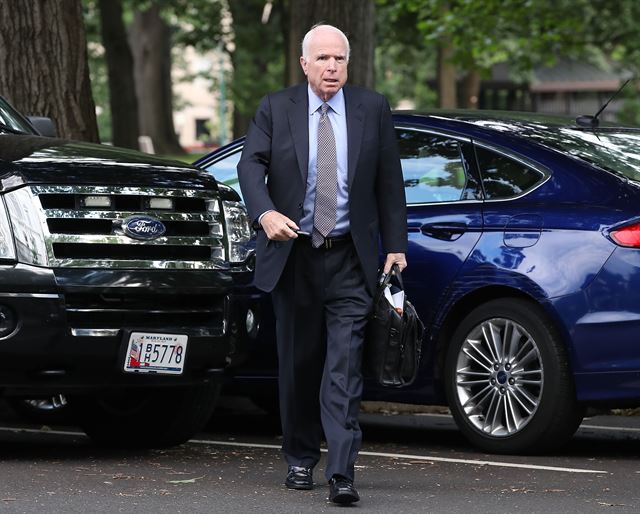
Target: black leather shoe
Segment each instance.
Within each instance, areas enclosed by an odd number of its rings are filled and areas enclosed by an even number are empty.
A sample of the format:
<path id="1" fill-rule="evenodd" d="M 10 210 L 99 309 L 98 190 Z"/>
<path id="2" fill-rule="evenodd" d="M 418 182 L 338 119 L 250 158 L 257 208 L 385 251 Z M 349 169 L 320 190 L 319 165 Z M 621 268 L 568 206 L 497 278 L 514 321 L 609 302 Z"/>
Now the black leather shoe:
<path id="1" fill-rule="evenodd" d="M 285 484 L 288 489 L 306 490 L 313 489 L 312 469 L 310 468 L 289 465 Z"/>
<path id="2" fill-rule="evenodd" d="M 347 478 L 335 474 L 329 481 L 330 489 L 330 501 L 339 504 L 350 504 L 359 501 L 360 499 L 359 495 L 353 484 L 353 481 Z"/>

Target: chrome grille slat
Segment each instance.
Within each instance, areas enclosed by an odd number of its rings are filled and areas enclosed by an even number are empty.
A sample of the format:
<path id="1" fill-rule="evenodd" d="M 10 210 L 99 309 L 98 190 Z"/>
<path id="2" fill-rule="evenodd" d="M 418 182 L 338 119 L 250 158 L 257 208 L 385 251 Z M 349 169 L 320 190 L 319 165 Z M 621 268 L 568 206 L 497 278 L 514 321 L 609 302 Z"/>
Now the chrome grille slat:
<path id="1" fill-rule="evenodd" d="M 92 211 L 88 210 L 84 211 L 59 209 L 44 209 L 45 216 L 49 219 L 92 219 L 121 220 L 140 213 L 136 211 Z M 211 214 L 197 213 L 152 212 L 150 211 L 146 213 L 161 221 L 188 221 L 217 223 L 218 221 L 215 215 Z"/>
<path id="2" fill-rule="evenodd" d="M 31 190 L 35 195 L 48 194 L 69 194 L 92 195 L 126 195 L 149 196 L 160 196 L 175 197 L 194 198 L 213 199 L 211 191 L 203 190 L 176 189 L 160 188 L 132 187 L 128 186 L 120 187 L 102 186 L 42 185 L 31 186 Z"/>
<path id="3" fill-rule="evenodd" d="M 147 260 L 143 261 L 130 259 L 115 260 L 97 259 L 74 259 L 60 258 L 55 261 L 56 267 L 64 267 L 87 268 L 91 267 L 100 268 L 153 269 L 175 270 L 180 269 L 230 269 L 230 265 L 225 261 L 221 259 L 213 259 L 210 261 L 185 261 L 155 260 Z"/>
<path id="4" fill-rule="evenodd" d="M 16 242 L 22 262 L 51 267 L 77 267 L 144 269 L 229 269 L 223 231 L 224 221 L 218 194 L 213 190 L 76 185 L 38 185 L 24 187 L 6 195 L 13 198 L 10 207 L 16 215 L 14 219 L 24 218 Z M 147 240 L 135 239 L 125 234 L 123 226 L 124 219 L 139 215 L 148 216 L 165 223 L 167 233 L 155 239 Z M 110 196 L 110 208 L 83 207 L 87 196 Z M 173 198 L 172 210 L 150 209 L 150 197 Z"/>
<path id="5" fill-rule="evenodd" d="M 154 240 L 146 241 L 133 239 L 123 235 L 81 234 L 83 235 L 71 234 L 50 234 L 50 241 L 53 243 L 70 243 L 107 244 L 116 245 L 121 244 L 125 245 L 170 246 L 183 246 L 187 245 L 196 246 L 201 246 L 222 247 L 221 240 L 215 237 L 205 236 L 192 237 L 188 236 L 163 236 Z"/>

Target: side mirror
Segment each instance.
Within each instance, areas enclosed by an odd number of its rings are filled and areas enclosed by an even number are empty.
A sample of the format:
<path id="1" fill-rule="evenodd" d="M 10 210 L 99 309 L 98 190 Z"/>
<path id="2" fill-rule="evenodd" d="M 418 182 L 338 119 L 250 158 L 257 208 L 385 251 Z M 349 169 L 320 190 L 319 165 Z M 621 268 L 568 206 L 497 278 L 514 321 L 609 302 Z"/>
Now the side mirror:
<path id="1" fill-rule="evenodd" d="M 29 121 L 41 136 L 50 137 L 57 137 L 57 131 L 55 126 L 53 122 L 50 118 L 46 117 L 32 116 L 27 116 Z"/>

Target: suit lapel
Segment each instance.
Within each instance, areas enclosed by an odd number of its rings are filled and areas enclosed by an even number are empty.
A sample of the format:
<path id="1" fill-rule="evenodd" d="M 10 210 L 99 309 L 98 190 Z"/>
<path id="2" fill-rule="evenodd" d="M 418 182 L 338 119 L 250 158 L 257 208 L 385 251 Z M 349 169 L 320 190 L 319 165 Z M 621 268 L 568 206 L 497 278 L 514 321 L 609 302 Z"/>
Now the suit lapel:
<path id="1" fill-rule="evenodd" d="M 306 186 L 308 170 L 309 150 L 308 108 L 308 102 L 307 85 L 305 82 L 294 89 L 290 98 L 291 104 L 288 113 L 290 128 L 299 168 L 303 182 L 303 186 Z"/>
<path id="2" fill-rule="evenodd" d="M 364 120 L 364 114 L 362 105 L 352 89 L 347 86 L 343 88 L 345 99 L 345 106 L 347 119 L 348 159 L 348 185 L 351 187 L 355 174 L 362 141 Z"/>

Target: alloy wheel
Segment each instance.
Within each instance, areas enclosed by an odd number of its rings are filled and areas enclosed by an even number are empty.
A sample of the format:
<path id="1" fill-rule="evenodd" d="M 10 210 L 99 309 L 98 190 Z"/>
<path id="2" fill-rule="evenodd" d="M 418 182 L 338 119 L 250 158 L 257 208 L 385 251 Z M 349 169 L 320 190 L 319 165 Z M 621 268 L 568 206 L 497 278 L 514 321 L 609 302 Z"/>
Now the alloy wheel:
<path id="1" fill-rule="evenodd" d="M 472 329 L 465 339 L 458 354 L 455 373 L 455 390 L 460 406 L 471 425 L 486 435 L 494 437 L 509 437 L 521 431 L 533 417 L 540 403 L 544 381 L 544 371 L 539 348 L 535 340 L 520 324 L 506 318 L 493 318 L 482 322 Z"/>

